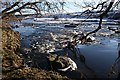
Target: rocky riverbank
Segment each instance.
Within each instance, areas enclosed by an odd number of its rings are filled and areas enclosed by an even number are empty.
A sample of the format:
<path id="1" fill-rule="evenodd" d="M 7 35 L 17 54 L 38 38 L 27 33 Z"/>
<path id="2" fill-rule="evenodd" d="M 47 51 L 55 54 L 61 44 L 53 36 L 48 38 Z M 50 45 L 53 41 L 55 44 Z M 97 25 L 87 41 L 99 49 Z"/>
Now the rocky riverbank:
<path id="1" fill-rule="evenodd" d="M 0 53 L 7 56 L 7 58 L 3 56 L 3 79 L 29 79 L 34 79 L 38 80 L 42 78 L 56 79 L 67 79 L 69 78 L 74 79 L 89 78 L 93 77 L 92 78 L 96 77 L 96 74 L 90 69 L 89 71 L 89 66 L 96 66 L 93 64 L 88 66 L 86 63 L 92 60 L 94 61 L 89 62 L 91 63 L 95 61 L 92 59 L 89 59 L 87 62 L 87 58 L 94 58 L 98 57 L 99 58 L 98 56 L 92 57 L 93 53 L 95 53 L 95 51 L 99 50 L 103 47 L 96 47 L 99 46 L 103 46 L 105 43 L 105 49 L 106 53 L 110 53 L 112 54 L 110 50 L 109 51 L 109 47 L 111 48 L 111 46 L 106 46 L 107 45 L 113 43 L 117 43 L 116 38 L 115 39 L 113 38 L 118 36 L 114 33 L 118 28 L 117 29 L 118 26 L 116 24 L 115 28 L 110 25 L 103 25 L 103 28 L 95 34 L 89 36 L 85 45 L 78 44 L 78 45 L 72 48 L 68 46 L 67 45 L 75 39 L 79 38 L 87 32 L 91 31 L 98 25 L 89 23 L 89 26 L 88 24 L 80 25 L 74 28 L 65 28 L 64 25 L 66 24 L 56 24 L 56 21 L 55 23 L 51 25 L 46 25 L 48 24 L 41 25 L 41 21 L 37 23 L 40 25 L 36 25 L 36 22 L 33 22 L 34 18 L 23 20 L 22 19 L 21 23 L 18 22 L 13 22 L 10 26 L 9 23 L 4 21 L 9 21 L 8 17 L 7 20 L 3 20 L 3 27 L 5 28 L 1 28 L 2 34 L 3 51 Z M 82 48 L 78 48 L 84 46 L 93 46 L 89 49 L 93 48 L 92 52 L 82 53 Z M 99 71 L 97 67 L 91 69 L 96 70 L 94 71 Z M 117 51 L 113 48 L 117 46 L 115 45 L 112 46 L 113 51 Z M 96 63 L 102 59 L 99 59 L 99 60 L 94 64 L 100 64 Z M 95 50 L 94 47 L 99 49 Z M 99 65 L 103 65 L 103 61 L 101 64 Z M 11 26 L 13 27 L 15 28 L 11 28 Z M 87 51 L 86 49 L 85 47 L 85 51 Z M 85 68 L 83 67 L 81 66 L 85 66 Z M 78 38 L 77 36 L 79 33 Z M 109 38 L 110 40 L 106 39 Z M 7 24 L 7 25 L 4 24 L 8 23 Z M 114 58 L 114 57 L 115 56 L 111 57 Z"/>
<path id="2" fill-rule="evenodd" d="M 20 52 L 18 52 L 20 48 L 21 44 L 20 46 L 20 35 L 19 33 L 12 30 L 10 24 L 9 26 L 9 21 L 12 21 L 8 19 L 10 18 L 8 16 L 6 19 L 5 17 L 2 21 L 2 24 L 0 30 L 1 28 L 2 34 L 2 51 L 1 49 L 0 54 L 3 56 L 2 61 L 2 79 L 5 80 L 14 80 L 12 79 L 19 80 L 17 79 L 22 80 L 20 79 L 25 80 L 40 80 L 44 78 L 45 79 L 68 79 L 67 77 L 63 76 L 61 76 L 58 72 L 52 71 L 48 71 L 40 69 L 39 69 L 36 67 L 26 67 L 24 64 L 24 58 L 18 54 L 20 54 Z M 12 15 L 9 16 L 12 17 Z"/>

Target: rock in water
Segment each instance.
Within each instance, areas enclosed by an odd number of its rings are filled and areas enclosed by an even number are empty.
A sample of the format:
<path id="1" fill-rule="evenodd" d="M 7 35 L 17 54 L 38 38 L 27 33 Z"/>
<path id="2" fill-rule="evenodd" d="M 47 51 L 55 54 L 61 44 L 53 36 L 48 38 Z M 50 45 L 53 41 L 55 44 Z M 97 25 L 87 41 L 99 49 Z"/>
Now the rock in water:
<path id="1" fill-rule="evenodd" d="M 115 33 L 120 33 L 120 30 L 116 30 Z"/>
<path id="2" fill-rule="evenodd" d="M 78 69 L 77 68 L 77 64 L 70 58 L 68 58 L 68 59 L 71 64 L 67 67 L 63 69 L 58 69 L 58 71 L 68 71 L 66 70 L 71 69 L 71 71 L 74 70 Z"/>
<path id="3" fill-rule="evenodd" d="M 76 70 L 77 69 L 77 65 L 71 58 L 63 56 L 59 56 L 51 54 L 48 56 L 48 59 L 50 62 L 53 69 L 60 71 L 67 71 L 68 69 L 72 71 L 72 70 Z"/>
<path id="4" fill-rule="evenodd" d="M 50 34 L 54 41 L 59 41 L 55 38 L 57 38 L 57 35 L 53 35 L 53 33 L 50 33 Z"/>
<path id="5" fill-rule="evenodd" d="M 118 30 L 118 27 L 108 27 L 108 29 L 114 31 Z"/>
<path id="6" fill-rule="evenodd" d="M 87 36 L 87 42 L 90 42 L 95 41 L 95 37 L 91 36 Z"/>

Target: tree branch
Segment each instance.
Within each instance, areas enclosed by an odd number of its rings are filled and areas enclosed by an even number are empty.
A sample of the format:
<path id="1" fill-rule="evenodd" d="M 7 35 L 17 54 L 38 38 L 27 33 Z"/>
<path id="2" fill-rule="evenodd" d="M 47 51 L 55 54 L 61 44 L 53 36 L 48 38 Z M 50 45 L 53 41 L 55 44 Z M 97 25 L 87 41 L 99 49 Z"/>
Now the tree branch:
<path id="1" fill-rule="evenodd" d="M 2 14 L 2 18 L 6 16 L 7 15 L 12 14 L 16 12 L 18 12 L 22 9 L 26 7 L 28 5 L 35 5 L 36 3 L 40 3 L 38 2 L 30 2 L 32 3 L 28 2 L 27 3 L 16 9 L 9 12 L 3 13 Z M 17 7 L 17 4 L 16 5 Z"/>
<path id="2" fill-rule="evenodd" d="M 92 7 L 92 10 L 90 10 L 88 9 L 81 13 L 79 16 L 81 16 L 86 13 L 92 13 L 92 11 L 96 9 L 101 5 L 102 5 L 101 9 L 98 11 L 96 12 L 101 12 L 103 9 L 104 5 L 106 2 L 106 1 L 102 3 L 99 3 L 96 7 Z M 74 17 L 78 16 L 77 14 L 76 16 L 72 16 Z"/>
<path id="3" fill-rule="evenodd" d="M 19 4 L 21 2 L 17 2 L 15 3 L 11 6 L 2 11 L 2 13 L 5 13 Z"/>
<path id="4" fill-rule="evenodd" d="M 87 34 L 85 34 L 87 35 L 82 38 L 82 43 L 84 43 L 86 39 L 87 36 L 100 30 L 101 28 L 102 20 L 105 15 L 106 17 L 106 15 L 110 10 L 111 9 L 114 2 L 110 2 L 110 3 L 106 10 L 100 15 L 100 19 L 98 28 L 92 31 Z"/>

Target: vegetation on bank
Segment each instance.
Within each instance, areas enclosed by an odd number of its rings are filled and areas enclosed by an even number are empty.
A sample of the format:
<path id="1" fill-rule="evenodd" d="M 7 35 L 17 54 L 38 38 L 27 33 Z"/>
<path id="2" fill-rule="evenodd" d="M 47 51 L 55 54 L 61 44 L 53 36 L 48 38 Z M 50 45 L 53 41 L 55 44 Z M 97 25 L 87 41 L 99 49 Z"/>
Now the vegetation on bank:
<path id="1" fill-rule="evenodd" d="M 2 20 L 2 26 L 1 24 L 0 28 L 2 32 L 2 50 L 0 51 L 0 55 L 4 56 L 3 57 L 2 62 L 2 68 L 3 80 L 10 80 L 14 79 L 19 80 L 17 79 L 28 80 L 37 80 L 45 78 L 46 79 L 68 79 L 67 77 L 61 76 L 58 72 L 52 71 L 47 71 L 36 68 L 30 67 L 25 67 L 24 64 L 24 58 L 18 55 L 20 52 L 17 51 L 20 49 L 20 34 L 17 32 L 13 31 L 9 23 L 11 21 L 16 20 L 14 21 L 19 20 L 14 16 L 10 14 L 13 14 L 17 12 L 20 12 L 21 14 L 21 9 L 23 9 L 27 6 L 33 6 L 32 9 L 33 9 L 38 13 L 40 13 L 39 9 L 36 5 L 37 2 L 30 3 L 30 2 L 24 4 L 16 9 L 12 10 L 15 7 L 20 5 L 17 5 L 21 2 L 14 2 L 16 3 L 12 5 L 1 12 Z M 100 19 L 98 28 L 88 33 L 80 39 L 79 37 L 79 35 L 77 35 L 73 36 L 79 38 L 79 39 L 77 39 L 82 41 L 80 42 L 84 44 L 87 40 L 87 37 L 91 34 L 95 33 L 101 29 L 102 27 L 102 20 L 107 14 L 111 9 L 113 5 L 115 0 L 114 0 L 110 2 L 108 6 L 104 8 L 104 3 L 106 3 L 108 2 L 104 2 L 100 4 L 99 4 L 91 10 L 93 10 L 99 8 L 99 5 L 101 5 L 101 7 L 99 11 L 101 14 L 98 16 Z M 76 38 L 74 41 L 70 42 L 68 46 L 69 46 L 70 49 L 74 49 L 77 43 L 77 42 Z M 49 2 L 45 2 L 45 3 L 48 7 L 49 10 L 51 8 Z M 61 67 L 62 62 L 60 61 L 59 62 Z M 55 6 L 57 5 L 54 6 L 57 8 L 59 8 Z M 53 3 L 52 7 L 54 5 Z M 84 13 L 83 11 L 82 15 Z M 63 67 L 65 66 L 66 67 L 64 64 Z M 90 15 L 92 15 L 91 13 Z M 51 57 L 50 59 L 52 59 Z M 89 16 L 88 17 L 89 19 Z"/>
<path id="2" fill-rule="evenodd" d="M 57 79 L 69 79 L 66 77 L 62 76 L 57 72 L 51 71 L 47 71 L 36 68 L 29 67 L 25 67 L 24 64 L 24 59 L 17 54 L 19 54 L 18 49 L 20 49 L 20 35 L 19 33 L 12 30 L 10 25 L 9 22 L 10 21 L 11 21 L 9 17 L 5 18 L 2 21 L 2 26 L 0 28 L 2 32 L 2 51 L 1 49 L 0 53 L 3 57 L 2 62 L 2 79 L 5 80 L 11 80 L 16 79 L 16 80 L 20 79 L 25 80 L 40 80 L 44 78 L 45 79 L 52 79 L 50 80 Z M 12 17 L 12 15 L 9 16 Z M 15 16 L 14 19 L 15 21 Z"/>

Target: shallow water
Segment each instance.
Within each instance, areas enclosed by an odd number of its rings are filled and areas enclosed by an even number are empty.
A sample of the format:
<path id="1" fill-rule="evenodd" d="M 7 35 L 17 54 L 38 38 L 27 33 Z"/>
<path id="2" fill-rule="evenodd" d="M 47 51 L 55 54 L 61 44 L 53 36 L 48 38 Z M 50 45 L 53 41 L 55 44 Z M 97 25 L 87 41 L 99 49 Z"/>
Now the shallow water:
<path id="1" fill-rule="evenodd" d="M 85 74 L 90 78 L 98 77 L 99 78 L 107 78 L 109 73 L 111 70 L 112 65 L 114 64 L 116 59 L 120 56 L 118 52 L 118 40 L 119 42 L 118 38 L 119 36 L 120 35 L 111 33 L 108 29 L 106 29 L 108 26 L 117 27 L 120 25 L 103 25 L 103 28 L 105 28 L 98 32 L 101 33 L 106 33 L 111 34 L 113 35 L 104 36 L 98 35 L 94 35 L 96 39 L 97 43 L 91 44 L 87 44 L 83 45 L 79 44 L 77 46 L 77 50 L 80 51 L 76 54 L 79 55 L 83 55 L 86 61 L 82 62 L 78 59 L 76 59 L 71 56 L 73 60 L 77 63 L 78 67 L 78 72 L 79 70 Z M 79 26 L 76 28 L 64 28 L 63 25 L 54 25 L 56 26 L 52 26 L 40 27 L 42 26 L 36 27 L 31 27 L 31 26 L 16 28 L 13 30 L 18 31 L 19 31 L 21 35 L 21 43 L 23 47 L 29 47 L 31 44 L 32 39 L 33 39 L 37 40 L 39 36 L 46 34 L 44 31 L 49 32 L 54 32 L 58 34 L 58 33 L 62 33 L 63 35 L 62 29 L 67 30 L 78 30 L 86 32 L 86 31 L 90 31 L 96 28 L 92 26 L 94 25 L 90 25 L 88 29 L 88 27 L 83 25 L 84 26 Z M 118 64 L 117 62 L 117 65 L 120 65 L 120 60 Z M 96 26 L 97 26 L 97 24 L 93 24 Z M 118 70 L 120 67 L 117 68 L 117 69 Z M 57 31 L 56 29 L 58 29 L 58 32 Z M 116 75 L 117 76 L 112 76 L 114 77 L 118 76 Z M 30 23 L 29 21 L 28 23 Z M 37 23 L 39 23 L 38 21 Z M 61 31 L 59 31 L 60 29 Z"/>

